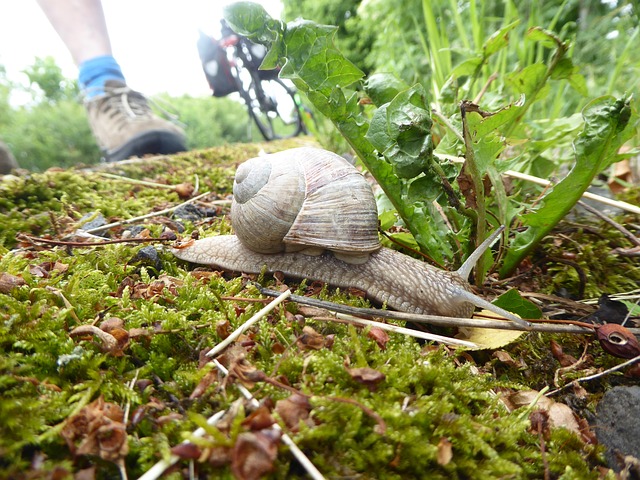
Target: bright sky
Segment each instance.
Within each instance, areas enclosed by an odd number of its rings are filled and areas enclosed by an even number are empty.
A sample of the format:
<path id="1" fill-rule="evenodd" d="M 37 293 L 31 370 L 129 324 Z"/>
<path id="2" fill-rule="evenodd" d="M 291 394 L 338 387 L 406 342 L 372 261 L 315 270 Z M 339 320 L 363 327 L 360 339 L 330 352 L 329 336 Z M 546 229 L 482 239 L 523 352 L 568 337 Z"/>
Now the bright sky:
<path id="1" fill-rule="evenodd" d="M 160 0 L 102 0 L 115 58 L 120 63 L 129 86 L 148 95 L 164 92 L 174 95 L 189 94 L 195 96 L 208 96 L 210 92 L 201 67 L 196 46 L 199 28 L 209 34 L 217 31 L 222 13 L 223 6 L 232 2 L 228 0 L 182 0 L 178 1 Z M 0 1 L 0 63 L 6 67 L 9 77 L 27 84 L 21 70 L 32 64 L 35 57 L 53 56 L 65 75 L 70 78 L 77 78 L 77 70 L 66 48 L 46 19 L 35 0 Z M 279 18 L 282 8 L 280 0 L 263 0 L 256 3 L 262 3 L 271 16 Z"/>

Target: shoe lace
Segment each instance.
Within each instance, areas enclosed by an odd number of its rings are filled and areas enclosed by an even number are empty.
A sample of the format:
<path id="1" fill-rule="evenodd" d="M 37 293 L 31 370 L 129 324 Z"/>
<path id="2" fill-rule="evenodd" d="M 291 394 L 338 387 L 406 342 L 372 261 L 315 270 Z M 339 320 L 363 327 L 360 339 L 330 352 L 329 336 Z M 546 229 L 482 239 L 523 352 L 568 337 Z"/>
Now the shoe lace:
<path id="1" fill-rule="evenodd" d="M 162 116 L 183 127 L 187 126 L 180 121 L 177 113 L 171 112 L 164 106 L 171 108 L 168 103 L 162 100 L 155 100 L 147 97 L 125 85 L 116 87 L 108 86 L 103 88 L 104 92 L 104 101 L 106 106 L 122 111 L 128 116 L 134 118 L 140 116 L 151 115 L 153 112 L 151 106 L 155 107 Z M 87 92 L 92 91 L 89 88 Z"/>

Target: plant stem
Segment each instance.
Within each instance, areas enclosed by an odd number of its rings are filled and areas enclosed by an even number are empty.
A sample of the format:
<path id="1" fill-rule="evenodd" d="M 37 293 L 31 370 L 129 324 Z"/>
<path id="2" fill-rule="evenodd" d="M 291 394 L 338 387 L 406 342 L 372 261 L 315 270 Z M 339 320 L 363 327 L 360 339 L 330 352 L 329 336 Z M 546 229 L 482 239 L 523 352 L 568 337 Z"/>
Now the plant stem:
<path id="1" fill-rule="evenodd" d="M 485 237 L 486 212 L 485 193 L 481 174 L 476 163 L 473 140 L 469 131 L 466 114 L 466 109 L 469 102 L 463 101 L 460 106 L 465 147 L 465 161 L 463 170 L 472 182 L 475 195 L 476 211 L 476 229 L 475 244 L 476 248 L 481 244 Z M 480 268 L 476 268 L 476 272 L 475 279 L 476 285 L 481 286 L 484 281 L 485 265 L 487 256 L 485 253 L 479 261 Z"/>

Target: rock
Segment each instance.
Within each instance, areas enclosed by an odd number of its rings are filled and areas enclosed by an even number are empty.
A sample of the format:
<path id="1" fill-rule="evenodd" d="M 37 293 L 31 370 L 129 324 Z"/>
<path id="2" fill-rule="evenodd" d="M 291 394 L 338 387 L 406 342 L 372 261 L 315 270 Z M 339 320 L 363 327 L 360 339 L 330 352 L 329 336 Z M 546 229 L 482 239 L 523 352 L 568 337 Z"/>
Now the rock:
<path id="1" fill-rule="evenodd" d="M 206 218 L 215 216 L 217 211 L 210 209 L 204 208 L 200 208 L 192 204 L 184 204 L 177 208 L 174 212 L 174 217 L 193 222 Z"/>
<path id="2" fill-rule="evenodd" d="M 606 447 L 606 458 L 610 468 L 619 471 L 624 468 L 625 456 L 632 456 L 640 460 L 640 386 L 623 387 L 619 386 L 608 391 L 599 403 L 596 409 L 595 431 L 598 441 Z"/>
<path id="3" fill-rule="evenodd" d="M 152 246 L 146 246 L 141 248 L 128 263 L 143 266 L 153 267 L 156 271 L 160 271 L 163 267 L 162 262 L 160 258 L 156 249 Z"/>
<path id="4" fill-rule="evenodd" d="M 88 231 L 96 229 L 103 226 L 107 225 L 107 221 L 105 217 L 99 212 L 91 212 L 83 215 L 79 221 L 80 227 L 83 231 Z M 105 236 L 106 229 L 102 230 L 96 230 L 92 232 L 94 235 Z"/>

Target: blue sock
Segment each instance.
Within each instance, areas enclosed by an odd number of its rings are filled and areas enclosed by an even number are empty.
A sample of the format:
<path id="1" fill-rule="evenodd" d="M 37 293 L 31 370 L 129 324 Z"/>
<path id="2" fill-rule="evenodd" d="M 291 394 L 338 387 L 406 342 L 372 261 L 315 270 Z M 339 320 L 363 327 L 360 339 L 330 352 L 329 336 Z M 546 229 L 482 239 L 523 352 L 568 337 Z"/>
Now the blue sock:
<path id="1" fill-rule="evenodd" d="M 95 57 L 84 62 L 79 67 L 79 84 L 81 89 L 88 99 L 103 94 L 105 82 L 109 80 L 117 80 L 125 83 L 125 80 L 120 67 L 113 56 L 106 55 L 104 56 Z"/>

